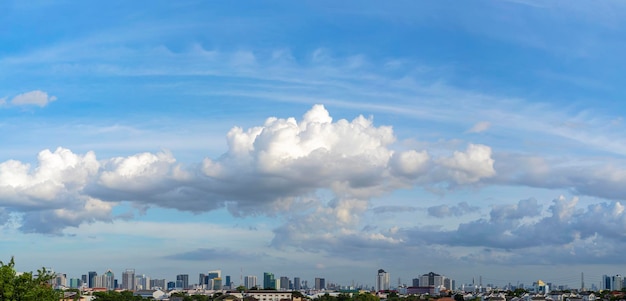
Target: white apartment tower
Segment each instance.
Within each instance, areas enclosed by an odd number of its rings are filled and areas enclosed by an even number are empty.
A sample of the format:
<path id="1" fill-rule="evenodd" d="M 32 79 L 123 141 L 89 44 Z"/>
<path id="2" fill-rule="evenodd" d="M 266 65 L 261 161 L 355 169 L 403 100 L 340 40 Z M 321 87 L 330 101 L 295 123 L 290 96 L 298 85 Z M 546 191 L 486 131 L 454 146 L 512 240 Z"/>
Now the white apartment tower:
<path id="1" fill-rule="evenodd" d="M 619 274 L 612 277 L 612 290 L 621 291 L 623 287 L 623 277 Z"/>
<path id="2" fill-rule="evenodd" d="M 122 286 L 121 288 L 126 290 L 133 291 L 135 290 L 135 270 L 133 269 L 127 269 L 123 272 L 122 279 Z"/>
<path id="3" fill-rule="evenodd" d="M 244 285 L 248 290 L 257 286 L 257 277 L 255 276 L 245 276 L 244 279 Z"/>
<path id="4" fill-rule="evenodd" d="M 389 290 L 390 288 L 390 274 L 386 272 L 382 269 L 379 269 L 377 274 L 376 283 L 376 291 Z"/>

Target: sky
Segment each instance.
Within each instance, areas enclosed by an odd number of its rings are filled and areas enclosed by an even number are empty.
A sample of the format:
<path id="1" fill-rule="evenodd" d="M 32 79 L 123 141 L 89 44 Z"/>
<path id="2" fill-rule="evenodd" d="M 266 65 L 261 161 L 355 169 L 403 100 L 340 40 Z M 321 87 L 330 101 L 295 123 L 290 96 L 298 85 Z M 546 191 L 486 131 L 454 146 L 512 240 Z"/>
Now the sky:
<path id="1" fill-rule="evenodd" d="M 237 283 L 242 276 L 273 272 L 277 277 L 326 278 L 327 283 L 374 285 L 377 269 L 388 271 L 395 286 L 432 271 L 456 280 L 457 285 L 482 278 L 484 284 L 531 283 L 538 280 L 579 288 L 583 272 L 586 286 L 599 285 L 602 275 L 626 274 L 626 212 L 626 130 L 625 126 L 626 4 L 622 1 L 519 0 L 501 1 L 251 1 L 34 1 L 0 1 L 0 260 L 6 262 L 14 255 L 19 271 L 48 267 L 74 278 L 91 271 L 120 273 L 128 267 L 154 278 L 173 279 L 176 274 L 189 274 L 193 283 L 199 273 L 220 269 Z"/>

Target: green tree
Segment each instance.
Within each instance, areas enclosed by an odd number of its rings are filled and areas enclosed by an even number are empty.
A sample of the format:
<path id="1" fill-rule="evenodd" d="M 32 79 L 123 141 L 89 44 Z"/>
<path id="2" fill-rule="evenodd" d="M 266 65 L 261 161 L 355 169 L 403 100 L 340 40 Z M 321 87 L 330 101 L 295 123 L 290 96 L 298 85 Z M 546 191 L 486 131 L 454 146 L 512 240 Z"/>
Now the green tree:
<path id="1" fill-rule="evenodd" d="M 524 289 L 520 288 L 516 288 L 515 290 L 511 292 L 512 296 L 519 297 L 525 294 L 526 293 L 528 293 L 528 291 Z"/>
<path id="2" fill-rule="evenodd" d="M 110 291 L 106 292 L 96 292 L 93 294 L 95 298 L 94 300 L 101 301 L 136 301 L 143 300 L 145 299 L 140 296 L 135 296 L 132 291 L 125 291 L 119 292 L 113 291 Z"/>
<path id="3" fill-rule="evenodd" d="M 350 294 L 346 293 L 341 293 L 336 297 L 337 301 L 347 301 L 351 300 L 351 298 Z"/>
<path id="4" fill-rule="evenodd" d="M 325 294 L 317 298 L 318 300 L 319 301 L 336 301 L 337 299 L 336 297 L 332 296 L 328 293 L 325 293 Z"/>
<path id="5" fill-rule="evenodd" d="M 206 301 L 210 300 L 209 296 L 205 295 L 193 295 L 191 296 L 190 296 L 192 301 Z"/>
<path id="6" fill-rule="evenodd" d="M 58 301 L 61 297 L 61 292 L 56 291 L 49 285 L 49 281 L 55 276 L 44 268 L 38 271 L 37 275 L 33 276 L 32 272 L 23 273 L 18 276 L 14 268 L 15 264 L 13 257 L 11 260 L 7 263 L 0 261 L 0 301 L 33 301 L 37 300 L 44 301 Z"/>
<path id="7" fill-rule="evenodd" d="M 380 298 L 370 293 L 361 293 L 353 295 L 353 299 L 356 301 L 380 301 Z"/>
<path id="8" fill-rule="evenodd" d="M 304 295 L 299 291 L 293 291 L 292 293 L 292 297 L 295 298 L 304 298 Z"/>
<path id="9" fill-rule="evenodd" d="M 240 285 L 236 287 L 236 291 L 240 292 L 240 293 L 245 291 L 246 289 L 247 288 L 243 285 Z"/>

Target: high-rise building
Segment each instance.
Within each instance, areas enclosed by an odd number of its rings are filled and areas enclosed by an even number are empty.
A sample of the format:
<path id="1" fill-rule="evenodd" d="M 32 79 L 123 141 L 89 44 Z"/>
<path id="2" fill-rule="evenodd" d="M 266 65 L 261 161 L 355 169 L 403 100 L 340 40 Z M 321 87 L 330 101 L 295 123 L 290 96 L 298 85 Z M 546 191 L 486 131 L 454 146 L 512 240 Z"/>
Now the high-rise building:
<path id="1" fill-rule="evenodd" d="M 135 278 L 135 289 L 136 291 L 141 290 L 149 290 L 151 286 L 151 282 L 150 277 L 147 276 L 143 274 L 141 275 L 136 275 Z"/>
<path id="2" fill-rule="evenodd" d="M 279 289 L 284 290 L 289 290 L 289 283 L 290 281 L 288 277 L 282 276 L 280 278 L 280 284 Z"/>
<path id="3" fill-rule="evenodd" d="M 70 282 L 70 288 L 75 289 L 79 288 L 81 280 L 77 278 L 70 278 L 69 284 Z"/>
<path id="4" fill-rule="evenodd" d="M 103 288 L 107 289 L 108 290 L 112 290 L 116 289 L 116 282 L 114 277 L 114 273 L 110 270 L 107 270 L 105 273 L 99 276 L 95 276 L 94 287 Z"/>
<path id="5" fill-rule="evenodd" d="M 175 282 L 176 288 L 184 289 L 187 289 L 189 286 L 189 275 L 187 274 L 180 274 L 176 276 L 176 284 Z"/>
<path id="6" fill-rule="evenodd" d="M 208 281 L 210 281 L 209 285 L 209 289 L 216 290 L 220 290 L 223 288 L 223 284 L 221 276 L 217 278 L 213 278 Z"/>
<path id="7" fill-rule="evenodd" d="M 322 290 L 326 288 L 325 283 L 325 279 L 323 278 L 315 278 L 315 289 L 318 290 Z"/>
<path id="8" fill-rule="evenodd" d="M 198 286 L 201 287 L 207 283 L 207 275 L 203 273 L 200 273 L 199 276 Z"/>
<path id="9" fill-rule="evenodd" d="M 249 275 L 251 276 L 245 276 L 244 279 L 244 285 L 248 290 L 257 286 L 257 277 L 255 276 Z"/>
<path id="10" fill-rule="evenodd" d="M 207 276 L 208 279 L 219 278 L 221 278 L 221 270 L 211 270 L 213 271 L 208 271 Z"/>
<path id="11" fill-rule="evenodd" d="M 425 287 L 426 286 L 443 287 L 444 285 L 444 281 L 445 277 L 438 274 L 436 274 L 432 272 L 428 273 L 421 276 L 419 281 L 420 285 L 421 286 Z"/>
<path id="12" fill-rule="evenodd" d="M 125 290 L 134 291 L 135 289 L 135 270 L 133 269 L 127 269 L 123 272 L 122 279 L 122 286 L 121 288 Z"/>
<path id="13" fill-rule="evenodd" d="M 263 284 L 263 288 L 266 289 L 277 289 L 276 285 L 276 281 L 273 273 L 265 272 L 264 271 Z"/>
<path id="14" fill-rule="evenodd" d="M 55 278 L 50 282 L 52 286 L 56 288 L 67 287 L 67 281 L 66 274 L 60 273 L 55 273 Z"/>
<path id="15" fill-rule="evenodd" d="M 167 283 L 167 290 L 172 290 L 176 288 L 176 282 L 170 281 L 168 282 Z"/>
<path id="16" fill-rule="evenodd" d="M 612 277 L 612 290 L 621 291 L 623 287 L 623 277 L 619 274 Z"/>
<path id="17" fill-rule="evenodd" d="M 87 283 L 89 288 L 94 288 L 95 286 L 95 277 L 97 276 L 97 272 L 93 271 L 89 271 L 88 274 L 88 281 Z"/>
<path id="18" fill-rule="evenodd" d="M 230 289 L 232 287 L 231 282 L 231 277 L 230 275 L 226 275 L 224 279 L 225 279 L 225 280 L 223 284 L 224 286 L 229 288 Z"/>
<path id="19" fill-rule="evenodd" d="M 611 290 L 611 277 L 607 275 L 603 275 L 602 277 L 601 288 L 603 290 Z"/>
<path id="20" fill-rule="evenodd" d="M 301 286 L 300 277 L 294 277 L 293 284 L 293 289 L 296 290 L 300 290 L 301 288 Z"/>
<path id="21" fill-rule="evenodd" d="M 86 274 L 82 274 L 84 275 L 81 275 L 81 286 L 89 285 L 88 284 L 88 276 Z"/>
<path id="22" fill-rule="evenodd" d="M 420 283 L 419 278 L 413 278 L 412 281 L 412 286 L 415 287 L 419 287 L 420 285 Z"/>
<path id="23" fill-rule="evenodd" d="M 167 287 L 167 283 L 165 279 L 153 279 L 155 280 L 150 280 L 149 288 L 147 289 L 155 289 L 160 288 L 158 289 L 165 290 Z"/>
<path id="24" fill-rule="evenodd" d="M 390 288 L 390 274 L 386 272 L 382 269 L 379 269 L 377 274 L 376 281 L 376 291 L 380 291 L 389 290 Z"/>
<path id="25" fill-rule="evenodd" d="M 449 278 L 444 278 L 444 287 L 447 289 L 451 290 L 455 290 L 454 280 L 453 280 Z"/>
<path id="26" fill-rule="evenodd" d="M 214 281 L 211 281 L 216 278 L 221 278 L 221 270 L 211 270 L 213 271 L 208 271 L 208 272 L 205 277 L 204 282 L 204 287 L 206 287 L 208 289 L 212 289 L 214 284 Z"/>

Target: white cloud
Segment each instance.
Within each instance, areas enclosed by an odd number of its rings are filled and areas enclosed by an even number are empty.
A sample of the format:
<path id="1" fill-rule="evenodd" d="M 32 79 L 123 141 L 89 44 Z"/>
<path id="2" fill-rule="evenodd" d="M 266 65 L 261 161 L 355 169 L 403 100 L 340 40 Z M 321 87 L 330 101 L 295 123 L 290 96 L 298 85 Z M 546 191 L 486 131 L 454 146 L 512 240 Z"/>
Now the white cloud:
<path id="1" fill-rule="evenodd" d="M 596 249 L 592 246 L 598 238 L 607 241 L 612 241 L 623 245 L 626 231 L 626 213 L 621 202 L 607 202 L 592 204 L 585 208 L 577 207 L 579 200 L 576 196 L 570 199 L 560 196 L 553 200 L 551 205 L 546 212 L 541 212 L 541 207 L 536 200 L 531 199 L 519 201 L 517 205 L 500 205 L 493 208 L 488 219 L 480 219 L 460 224 L 457 229 L 449 231 L 421 228 L 403 229 L 405 236 L 401 236 L 412 245 L 427 244 L 437 244 L 455 247 L 468 246 L 505 250 L 518 249 L 527 251 L 515 252 L 519 255 L 525 252 L 539 252 L 538 247 L 545 247 L 541 256 L 545 256 L 548 262 L 561 262 L 550 253 L 555 248 L 561 248 L 576 244 L 578 248 L 583 248 L 587 244 Z M 596 253 L 593 260 L 607 260 L 607 254 Z M 580 258 L 585 255 L 580 254 L 575 257 Z"/>
<path id="2" fill-rule="evenodd" d="M 49 96 L 46 92 L 39 90 L 35 90 L 21 94 L 20 94 L 12 98 L 10 103 L 15 106 L 35 105 L 40 107 L 44 107 L 57 99 L 56 96 Z"/>
<path id="3" fill-rule="evenodd" d="M 394 153 L 391 159 L 390 166 L 393 173 L 411 178 L 415 178 L 427 170 L 430 157 L 426 151 L 418 152 L 414 150 L 410 150 L 403 152 L 398 152 Z"/>
<path id="4" fill-rule="evenodd" d="M 23 213 L 22 230 L 30 232 L 57 232 L 68 226 L 76 226 L 83 222 L 88 222 L 98 219 L 109 219 L 112 206 L 83 194 L 82 190 L 89 182 L 93 180 L 100 167 L 94 153 L 90 152 L 84 155 L 77 155 L 64 148 L 59 148 L 53 152 L 46 150 L 40 152 L 38 158 L 38 166 L 33 170 L 29 165 L 13 160 L 0 163 L 0 205 L 13 211 Z"/>
<path id="5" fill-rule="evenodd" d="M 467 148 L 465 152 L 455 151 L 452 157 L 442 158 L 436 161 L 444 168 L 443 172 L 450 178 L 459 184 L 465 184 L 474 183 L 484 178 L 492 177 L 496 174 L 496 170 L 494 168 L 494 159 L 492 159 L 492 153 L 491 148 L 485 145 L 470 144 Z"/>
<path id="6" fill-rule="evenodd" d="M 228 150 L 216 159 L 205 159 L 203 163 L 186 167 L 178 163 L 171 152 L 141 153 L 130 156 L 98 160 L 93 152 L 80 155 L 63 148 L 41 151 L 35 166 L 12 160 L 0 163 L 0 206 L 4 207 L 3 216 L 20 213 L 22 231 L 33 232 L 62 233 L 64 228 L 100 221 L 111 221 L 113 209 L 119 201 L 129 201 L 141 206 L 157 206 L 197 212 L 226 207 L 233 215 L 272 215 L 285 222 L 274 230 L 273 247 L 294 247 L 313 250 L 326 243 L 330 249 L 341 249 L 339 241 L 352 241 L 355 245 L 383 248 L 385 244 L 414 244 L 414 237 L 436 244 L 462 244 L 499 248 L 519 248 L 540 236 L 555 244 L 570 243 L 574 237 L 587 238 L 595 233 L 608 237 L 623 230 L 623 207 L 621 203 L 599 204 L 581 213 L 575 200 L 556 199 L 550 209 L 550 217 L 542 217 L 539 203 L 532 199 L 521 201 L 515 205 L 497 205 L 492 208 L 489 221 L 483 219 L 461 224 L 457 231 L 409 230 L 379 231 L 376 224 L 366 229 L 363 217 L 370 207 L 370 198 L 383 196 L 401 188 L 447 184 L 453 187 L 493 182 L 505 184 L 542 185 L 586 191 L 590 194 L 606 193 L 619 194 L 624 177 L 623 171 L 616 167 L 594 172 L 580 172 L 579 167 L 561 166 L 550 160 L 526 160 L 524 164 L 518 164 L 525 157 L 499 156 L 497 165 L 489 146 L 469 143 L 465 150 L 410 150 L 394 151 L 395 136 L 390 126 L 375 126 L 372 119 L 359 116 L 350 121 L 344 119 L 334 120 L 323 106 L 317 104 L 300 119 L 269 117 L 262 125 L 245 129 L 236 127 L 227 133 Z M 455 206 L 435 206 L 428 209 L 429 214 L 440 217 L 462 215 L 480 210 L 475 206 L 462 202 Z M 550 238 L 540 229 L 557 229 L 562 235 Z M 599 219 L 608 221 L 589 225 L 586 221 Z"/>
<path id="7" fill-rule="evenodd" d="M 469 129 L 466 131 L 469 133 L 479 133 L 483 132 L 487 130 L 491 127 L 491 123 L 486 121 L 482 121 L 477 123 Z"/>
<path id="8" fill-rule="evenodd" d="M 431 158 L 425 150 L 394 151 L 393 146 L 396 139 L 390 126 L 375 126 L 372 119 L 359 116 L 350 121 L 344 119 L 334 120 L 322 105 L 315 105 L 299 121 L 294 118 L 268 118 L 263 125 L 246 129 L 236 127 L 227 133 L 228 151 L 217 159 L 205 159 L 202 165 L 186 167 L 179 164 L 170 152 L 145 153 L 96 161 L 94 152 L 78 155 L 60 147 L 54 153 L 47 150 L 40 152 L 37 167 L 33 170 L 30 165 L 15 161 L 0 162 L 0 193 L 4 196 L 1 204 L 19 212 L 25 212 L 26 208 L 40 210 L 42 215 L 28 213 L 23 219 L 33 231 L 44 229 L 44 223 L 36 223 L 36 219 L 57 221 L 60 226 L 75 226 L 82 221 L 109 220 L 113 203 L 128 200 L 142 206 L 157 206 L 197 212 L 226 207 L 235 215 L 264 214 L 293 214 L 292 208 L 310 208 L 312 222 L 303 222 L 300 227 L 311 228 L 321 219 L 329 230 L 352 232 L 359 224 L 361 215 L 368 209 L 370 198 L 391 192 L 398 188 L 447 182 L 456 185 L 473 184 L 494 174 L 490 147 L 470 144 L 465 152 L 456 152 L 450 157 Z M 324 199 L 315 201 L 318 190 L 332 191 L 332 200 Z M 429 176 L 430 171 L 439 176 Z"/>

